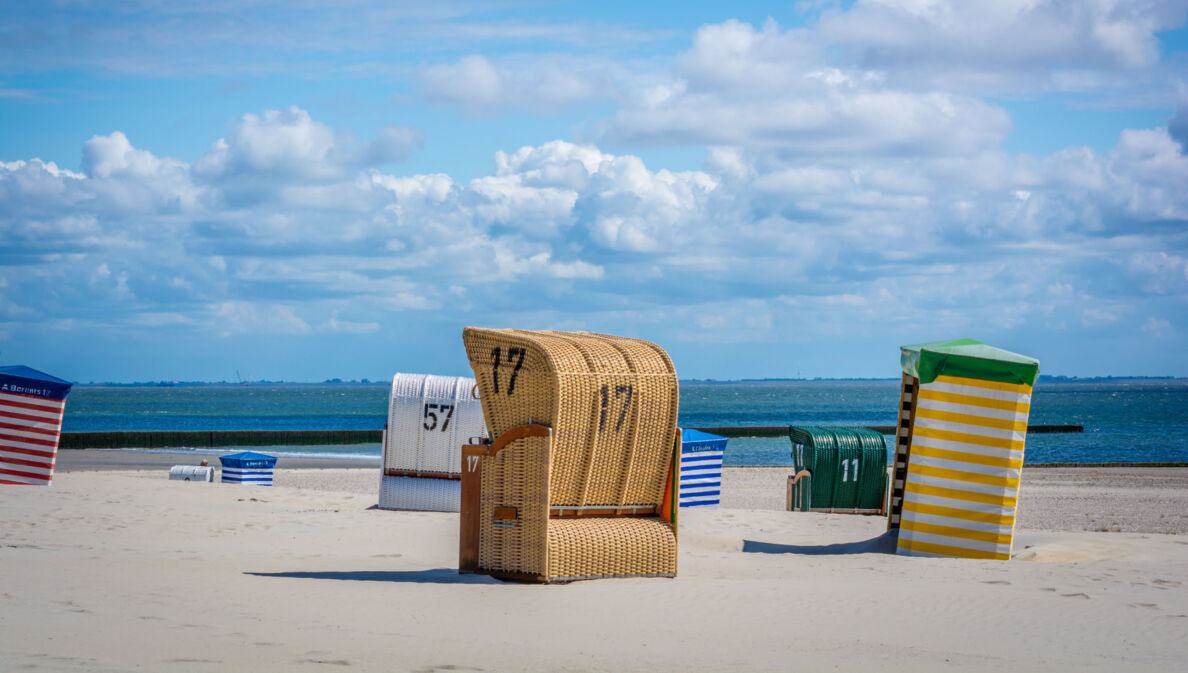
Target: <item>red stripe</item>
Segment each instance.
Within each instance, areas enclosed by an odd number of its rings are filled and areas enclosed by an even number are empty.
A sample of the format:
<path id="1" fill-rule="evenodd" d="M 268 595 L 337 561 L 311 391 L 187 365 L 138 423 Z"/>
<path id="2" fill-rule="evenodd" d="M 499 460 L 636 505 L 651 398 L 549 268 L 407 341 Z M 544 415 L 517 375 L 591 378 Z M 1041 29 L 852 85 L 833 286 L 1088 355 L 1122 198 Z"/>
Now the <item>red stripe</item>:
<path id="1" fill-rule="evenodd" d="M 24 424 L 14 423 L 8 423 L 0 422 L 0 427 L 5 429 L 23 431 L 52 436 L 58 436 L 60 428 L 56 426 L 52 428 L 39 428 Z"/>
<path id="2" fill-rule="evenodd" d="M 54 462 L 47 463 L 27 460 L 0 456 L 0 465 L 7 464 L 39 468 L 52 471 L 54 467 Z"/>
<path id="3" fill-rule="evenodd" d="M 0 399 L 6 404 L 59 413 L 63 410 L 64 404 L 64 400 L 49 400 L 45 398 L 17 393 L 5 392 L 0 392 Z M 38 402 L 22 402 L 4 399 L 10 396 L 17 397 L 29 400 L 35 400 Z"/>
<path id="4" fill-rule="evenodd" d="M 0 410 L 0 418 L 25 420 L 52 424 L 56 426 L 61 426 L 61 414 L 53 418 L 48 418 L 44 416 L 37 416 Z"/>
<path id="5" fill-rule="evenodd" d="M 0 474 L 4 474 L 29 478 L 44 480 L 48 481 L 51 477 L 50 475 L 46 475 L 6 469 L 0 467 Z"/>
<path id="6" fill-rule="evenodd" d="M 32 430 L 39 433 L 55 433 L 62 429 L 62 422 L 48 419 L 39 419 L 35 416 L 32 417 L 33 421 L 27 421 L 22 417 L 12 414 L 0 414 L 0 428 L 6 428 L 16 430 Z M 21 413 L 20 416 L 28 417 Z"/>
<path id="7" fill-rule="evenodd" d="M 30 449 L 20 447 L 10 446 L 0 443 L 0 451 L 15 453 L 45 458 L 54 459 L 56 455 L 56 451 L 49 452 Z"/>
<path id="8" fill-rule="evenodd" d="M 29 485 L 48 485 L 52 482 L 52 478 L 41 478 L 35 482 L 14 480 L 10 479 L 0 479 L 0 484 Z"/>
<path id="9" fill-rule="evenodd" d="M 31 444 L 46 446 L 57 449 L 57 437 L 52 441 L 11 435 L 0 433 L 0 442 L 5 440 Z"/>
<path id="10" fill-rule="evenodd" d="M 40 412 L 53 415 L 60 418 L 65 410 L 62 408 L 55 408 L 20 402 L 2 397 L 0 397 L 0 406 L 16 408 Z"/>

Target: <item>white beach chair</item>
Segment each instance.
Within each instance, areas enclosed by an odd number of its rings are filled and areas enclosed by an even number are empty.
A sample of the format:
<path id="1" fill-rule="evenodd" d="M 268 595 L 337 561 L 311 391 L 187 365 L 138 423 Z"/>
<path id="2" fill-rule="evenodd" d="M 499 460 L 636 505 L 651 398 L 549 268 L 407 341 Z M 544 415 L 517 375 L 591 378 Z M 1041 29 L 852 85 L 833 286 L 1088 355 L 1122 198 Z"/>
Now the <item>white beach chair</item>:
<path id="1" fill-rule="evenodd" d="M 397 373 L 393 378 L 389 402 L 388 422 L 383 441 L 383 472 L 380 485 L 379 508 L 390 509 L 458 512 L 460 506 L 461 445 L 487 436 L 475 381 L 470 378 Z"/>

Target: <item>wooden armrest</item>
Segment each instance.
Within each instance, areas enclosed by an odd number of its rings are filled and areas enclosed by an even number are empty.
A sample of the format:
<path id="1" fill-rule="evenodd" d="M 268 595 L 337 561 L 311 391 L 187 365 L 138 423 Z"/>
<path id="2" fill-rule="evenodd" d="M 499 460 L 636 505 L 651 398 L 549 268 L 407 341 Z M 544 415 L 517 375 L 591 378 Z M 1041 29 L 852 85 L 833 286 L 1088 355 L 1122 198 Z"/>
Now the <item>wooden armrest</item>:
<path id="1" fill-rule="evenodd" d="M 546 437 L 551 436 L 552 428 L 539 424 L 527 424 L 518 426 L 507 431 L 489 443 L 463 445 L 463 456 L 494 456 L 509 444 L 519 439 L 530 437 Z"/>

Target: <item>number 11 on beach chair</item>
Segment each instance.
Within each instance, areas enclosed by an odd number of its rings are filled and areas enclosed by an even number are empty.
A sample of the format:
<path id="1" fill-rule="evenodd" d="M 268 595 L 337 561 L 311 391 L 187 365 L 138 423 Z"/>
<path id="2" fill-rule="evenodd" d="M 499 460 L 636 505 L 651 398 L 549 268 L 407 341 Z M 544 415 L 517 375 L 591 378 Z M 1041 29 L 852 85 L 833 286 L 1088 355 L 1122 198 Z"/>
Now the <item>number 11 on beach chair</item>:
<path id="1" fill-rule="evenodd" d="M 459 561 L 460 572 L 479 572 L 506 579 L 552 583 L 594 578 L 642 576 L 673 577 L 676 573 L 680 443 L 677 427 L 678 384 L 673 364 L 663 349 L 644 341 L 591 333 L 465 328 L 463 339 L 478 386 L 490 442 L 463 447 Z"/>
<path id="2" fill-rule="evenodd" d="M 962 339 L 901 347 L 903 376 L 887 528 L 898 529 L 897 553 L 901 555 L 954 557 L 1003 560 L 1010 559 L 1032 390 L 1039 371 L 1039 361 L 970 339 Z"/>

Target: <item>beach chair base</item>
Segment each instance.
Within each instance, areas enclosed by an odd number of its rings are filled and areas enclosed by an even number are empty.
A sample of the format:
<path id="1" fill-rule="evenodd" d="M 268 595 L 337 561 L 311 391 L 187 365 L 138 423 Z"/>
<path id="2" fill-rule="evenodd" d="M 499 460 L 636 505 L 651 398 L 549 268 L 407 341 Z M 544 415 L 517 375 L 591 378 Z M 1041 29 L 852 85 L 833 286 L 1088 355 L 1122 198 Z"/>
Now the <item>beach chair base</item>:
<path id="1" fill-rule="evenodd" d="M 385 510 L 397 510 L 455 512 L 459 512 L 460 483 L 459 479 L 448 477 L 409 476 L 385 474 L 381 478 L 378 507 Z"/>
<path id="2" fill-rule="evenodd" d="M 519 482 L 527 477 L 506 471 L 514 468 L 501 459 L 516 451 L 548 451 L 553 431 L 539 424 L 514 427 L 491 443 L 463 446 L 460 506 L 459 572 L 485 574 L 508 581 L 543 583 L 566 583 L 579 580 L 619 577 L 675 577 L 677 544 L 675 525 L 657 516 L 656 506 L 585 509 L 548 506 L 546 499 L 516 498 L 519 492 L 499 492 L 492 482 L 507 479 Z M 547 474 L 537 475 L 543 482 L 526 491 L 547 499 Z M 641 511 L 652 516 L 638 516 Z"/>
<path id="3" fill-rule="evenodd" d="M 883 504 L 878 508 L 841 508 L 813 507 L 811 494 L 812 474 L 807 470 L 802 470 L 796 474 L 789 476 L 787 481 L 786 504 L 786 510 L 791 511 L 886 516 L 886 487 L 884 487 Z"/>

